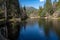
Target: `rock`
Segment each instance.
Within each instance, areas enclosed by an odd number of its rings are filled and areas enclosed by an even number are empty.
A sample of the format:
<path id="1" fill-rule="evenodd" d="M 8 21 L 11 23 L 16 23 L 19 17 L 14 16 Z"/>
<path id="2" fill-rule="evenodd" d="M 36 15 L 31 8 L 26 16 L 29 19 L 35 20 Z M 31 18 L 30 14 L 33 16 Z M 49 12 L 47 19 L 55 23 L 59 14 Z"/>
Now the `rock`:
<path id="1" fill-rule="evenodd" d="M 58 18 L 56 17 L 60 17 L 60 11 L 59 10 L 53 13 L 53 17 Z"/>

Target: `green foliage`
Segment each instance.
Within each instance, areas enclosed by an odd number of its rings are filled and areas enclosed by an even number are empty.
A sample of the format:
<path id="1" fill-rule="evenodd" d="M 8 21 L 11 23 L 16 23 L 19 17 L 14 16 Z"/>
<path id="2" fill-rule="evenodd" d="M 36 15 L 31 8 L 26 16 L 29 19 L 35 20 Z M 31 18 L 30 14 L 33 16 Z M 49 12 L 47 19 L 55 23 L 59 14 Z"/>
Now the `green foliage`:
<path id="1" fill-rule="evenodd" d="M 46 11 L 50 11 L 48 10 L 52 7 L 51 0 L 46 0 L 45 7 Z"/>
<path id="2" fill-rule="evenodd" d="M 45 8 L 41 14 L 41 17 L 45 17 L 46 15 L 46 11 Z"/>
<path id="3" fill-rule="evenodd" d="M 60 0 L 57 2 L 57 9 L 60 9 Z"/>
<path id="4" fill-rule="evenodd" d="M 28 18 L 26 11 L 26 7 L 24 6 L 22 10 L 21 20 L 24 20 Z"/>
<path id="5" fill-rule="evenodd" d="M 41 7 L 39 9 L 39 14 L 37 15 L 41 16 L 44 9 Z"/>
<path id="6" fill-rule="evenodd" d="M 44 8 L 46 11 L 47 12 L 51 15 L 54 13 L 53 7 L 51 1 L 52 0 L 46 0 L 46 2 L 44 6 Z M 55 1 L 56 3 L 56 0 Z"/>
<path id="7" fill-rule="evenodd" d="M 51 0 L 46 0 L 46 2 L 43 9 L 41 6 L 39 9 L 39 15 L 41 16 L 45 16 L 47 12 L 48 13 L 51 15 L 54 13 L 53 4 L 52 6 Z M 56 0 L 53 2 L 55 3 L 56 1 Z"/>
<path id="8" fill-rule="evenodd" d="M 18 0 L 7 0 L 7 5 L 6 3 L 7 7 L 7 11 L 8 9 L 7 13 L 9 14 L 7 14 L 8 16 L 13 18 L 14 17 L 18 17 L 16 18 L 20 17 L 20 10 Z"/>
<path id="9" fill-rule="evenodd" d="M 57 0 L 55 0 L 54 4 L 55 4 L 56 7 L 54 13 L 56 11 L 60 11 L 59 8 L 60 10 L 60 0 L 58 0 L 58 3 Z"/>

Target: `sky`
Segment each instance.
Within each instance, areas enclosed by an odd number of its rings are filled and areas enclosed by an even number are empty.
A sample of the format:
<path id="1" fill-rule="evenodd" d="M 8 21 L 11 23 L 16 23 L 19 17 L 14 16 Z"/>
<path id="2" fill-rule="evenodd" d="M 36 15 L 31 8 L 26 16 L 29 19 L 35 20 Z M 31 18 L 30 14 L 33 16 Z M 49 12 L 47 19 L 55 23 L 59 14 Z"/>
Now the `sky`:
<path id="1" fill-rule="evenodd" d="M 47 0 L 19 0 L 19 2 L 23 8 L 23 6 L 29 7 L 33 7 L 37 9 L 39 9 L 39 7 L 43 7 L 46 1 Z M 54 0 L 51 1 L 53 2 Z"/>

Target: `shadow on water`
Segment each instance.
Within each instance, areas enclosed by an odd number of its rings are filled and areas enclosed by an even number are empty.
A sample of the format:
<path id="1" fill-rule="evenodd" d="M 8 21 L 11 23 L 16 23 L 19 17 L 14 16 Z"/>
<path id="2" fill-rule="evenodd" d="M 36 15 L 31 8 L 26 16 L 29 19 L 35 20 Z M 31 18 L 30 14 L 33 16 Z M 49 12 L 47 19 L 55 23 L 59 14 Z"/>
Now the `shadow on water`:
<path id="1" fill-rule="evenodd" d="M 0 40 L 5 40 L 3 39 L 7 40 L 5 39 L 10 40 L 60 40 L 60 21 L 58 20 L 52 20 L 46 19 L 48 20 L 42 19 L 27 19 L 26 21 L 16 22 L 11 22 L 7 21 L 6 25 L 5 23 L 1 21 L 0 24 L 1 24 L 0 27 Z"/>
<path id="2" fill-rule="evenodd" d="M 5 25 L 7 25 L 7 29 L 8 39 L 13 40 L 17 40 L 18 35 L 20 27 L 20 26 L 19 22 L 14 23 L 10 22 L 9 22 Z"/>
<path id="3" fill-rule="evenodd" d="M 25 30 L 26 24 L 28 22 L 24 21 L 20 22 L 16 21 L 18 22 L 8 21 L 0 21 L 0 40 L 17 40 L 19 35 L 19 33 L 22 27 L 24 27 Z"/>
<path id="4" fill-rule="evenodd" d="M 42 19 L 42 21 L 40 18 L 39 23 L 40 27 L 43 26 L 44 28 L 45 35 L 47 40 L 60 40 L 60 21 L 58 20 L 46 20 Z"/>

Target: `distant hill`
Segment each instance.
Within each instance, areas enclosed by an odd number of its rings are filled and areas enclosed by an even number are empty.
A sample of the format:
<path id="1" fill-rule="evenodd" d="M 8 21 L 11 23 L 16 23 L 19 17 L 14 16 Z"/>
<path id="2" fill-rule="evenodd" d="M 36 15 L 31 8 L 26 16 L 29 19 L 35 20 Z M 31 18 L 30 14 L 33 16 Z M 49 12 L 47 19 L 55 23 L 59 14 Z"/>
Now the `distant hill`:
<path id="1" fill-rule="evenodd" d="M 31 11 L 36 10 L 34 11 L 39 10 L 33 7 L 26 7 L 26 11 L 27 10 Z"/>
<path id="2" fill-rule="evenodd" d="M 38 11 L 39 10 L 33 7 L 26 7 L 27 16 L 28 15 L 29 15 Z"/>

